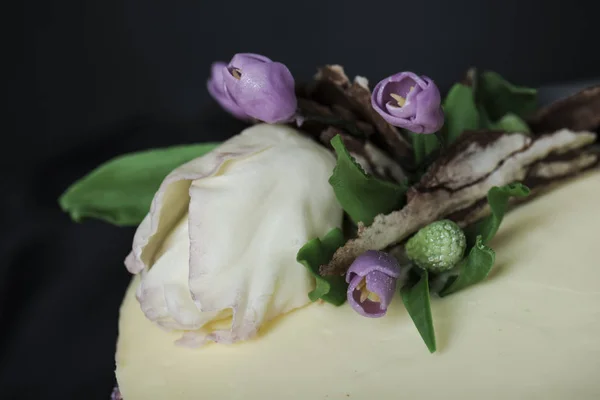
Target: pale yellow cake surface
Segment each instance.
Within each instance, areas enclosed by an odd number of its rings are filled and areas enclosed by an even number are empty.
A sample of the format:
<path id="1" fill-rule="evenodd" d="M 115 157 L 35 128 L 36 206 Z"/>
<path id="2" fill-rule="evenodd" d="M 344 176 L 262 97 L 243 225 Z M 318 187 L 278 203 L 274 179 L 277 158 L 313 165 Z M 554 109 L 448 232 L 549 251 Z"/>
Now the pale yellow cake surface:
<path id="1" fill-rule="evenodd" d="M 174 345 L 181 332 L 166 332 L 145 318 L 135 297 L 135 289 L 139 281 L 134 279 L 122 305 L 116 361 L 118 383 L 125 400 L 165 399 L 228 400 L 288 399 L 292 400 L 449 399 L 600 399 L 600 173 L 593 171 L 509 213 L 491 245 L 497 252 L 496 266 L 487 281 L 444 299 L 433 299 L 433 314 L 439 350 L 432 356 L 424 345 L 398 296 L 384 318 L 368 319 L 357 314 L 347 305 L 337 308 L 327 304 L 313 304 L 280 318 L 266 327 L 257 339 L 233 345 L 210 344 L 197 350 Z"/>

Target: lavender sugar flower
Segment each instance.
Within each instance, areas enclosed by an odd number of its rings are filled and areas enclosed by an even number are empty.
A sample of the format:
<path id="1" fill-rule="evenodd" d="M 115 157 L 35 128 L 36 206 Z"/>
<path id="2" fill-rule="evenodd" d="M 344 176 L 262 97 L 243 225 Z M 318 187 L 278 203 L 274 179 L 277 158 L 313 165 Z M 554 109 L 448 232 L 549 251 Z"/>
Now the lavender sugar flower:
<path id="1" fill-rule="evenodd" d="M 248 53 L 240 53 L 235 55 L 227 66 L 223 63 L 213 63 L 213 70 L 211 78 L 208 83 L 209 92 L 225 109 L 238 118 L 246 119 L 250 117 L 269 123 L 289 122 L 296 114 L 297 102 L 295 94 L 295 84 L 292 74 L 284 64 L 275 62 L 261 55 Z"/>
<path id="2" fill-rule="evenodd" d="M 115 386 L 111 394 L 110 400 L 123 400 L 123 398 L 121 394 L 118 386 Z"/>
<path id="3" fill-rule="evenodd" d="M 249 117 L 233 99 L 227 90 L 225 86 L 223 75 L 227 70 L 227 64 L 223 62 L 214 62 L 211 67 L 211 76 L 207 83 L 207 88 L 211 96 L 218 102 L 221 107 L 238 119 L 245 120 L 249 119 Z"/>
<path id="4" fill-rule="evenodd" d="M 417 133 L 428 134 L 437 132 L 442 126 L 444 122 L 444 115 L 441 106 L 441 98 L 439 90 L 433 81 L 425 76 L 419 76 L 411 72 L 400 72 L 381 81 L 374 88 L 371 99 L 372 106 L 389 124 Z"/>
<path id="5" fill-rule="evenodd" d="M 349 284 L 347 295 L 349 303 L 353 309 L 361 315 L 366 317 L 375 318 L 384 316 L 396 290 L 397 281 L 400 275 L 400 268 L 398 263 L 395 258 L 385 252 L 370 250 L 357 257 L 349 269 L 346 275 L 346 280 Z"/>

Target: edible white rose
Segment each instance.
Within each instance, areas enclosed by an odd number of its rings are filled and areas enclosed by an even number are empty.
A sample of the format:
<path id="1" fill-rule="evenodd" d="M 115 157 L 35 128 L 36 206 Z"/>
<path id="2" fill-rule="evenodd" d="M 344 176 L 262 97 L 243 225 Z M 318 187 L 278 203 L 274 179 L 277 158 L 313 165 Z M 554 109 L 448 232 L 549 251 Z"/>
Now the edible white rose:
<path id="1" fill-rule="evenodd" d="M 228 343 L 251 338 L 266 321 L 309 303 L 307 293 L 315 287 L 314 279 L 304 267 L 296 261 L 297 252 L 308 240 L 325 235 L 329 230 L 342 225 L 342 211 L 328 182 L 335 164 L 335 157 L 324 148 L 289 127 L 263 124 L 252 127 L 232 138 L 210 153 L 178 168 L 166 177 L 155 196 L 150 211 L 135 233 L 132 251 L 125 261 L 128 270 L 142 276 L 137 296 L 145 316 L 166 328 L 186 331 L 179 343 L 192 346 L 209 341 Z"/>

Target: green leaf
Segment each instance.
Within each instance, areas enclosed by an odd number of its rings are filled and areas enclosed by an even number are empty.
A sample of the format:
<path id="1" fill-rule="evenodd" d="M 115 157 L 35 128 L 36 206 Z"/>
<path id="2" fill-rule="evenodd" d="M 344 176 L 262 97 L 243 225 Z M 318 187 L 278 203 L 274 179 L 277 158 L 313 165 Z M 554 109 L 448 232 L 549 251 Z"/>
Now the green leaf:
<path id="1" fill-rule="evenodd" d="M 471 84 L 467 85 L 460 83 L 455 84 L 450 90 L 444 100 L 443 106 L 445 115 L 445 123 L 442 131 L 447 143 L 451 143 L 458 139 L 463 132 L 470 130 L 496 130 L 510 132 L 530 133 L 530 129 L 523 119 L 537 109 L 537 90 L 530 88 L 515 86 L 505 80 L 497 73 L 488 71 L 479 74 L 474 70 L 470 71 Z M 422 157 L 422 152 L 415 148 L 416 157 Z"/>
<path id="2" fill-rule="evenodd" d="M 414 286 L 410 287 L 404 286 L 401 290 L 401 296 L 404 304 L 414 324 L 426 345 L 431 353 L 436 352 L 436 342 L 431 309 L 430 300 L 428 274 L 424 269 L 420 279 Z"/>
<path id="3" fill-rule="evenodd" d="M 205 143 L 203 144 L 176 146 L 167 148 L 144 151 L 120 156 L 105 163 L 69 187 L 59 200 L 60 207 L 70 215 L 72 219 L 78 222 L 86 218 L 96 218 L 120 226 L 136 226 L 141 222 L 149 210 L 154 195 L 163 180 L 172 170 L 193 159 L 202 156 L 217 147 L 218 143 Z"/>
<path id="4" fill-rule="evenodd" d="M 529 195 L 530 189 L 526 186 L 517 182 L 500 187 L 494 186 L 488 191 L 487 198 L 491 210 L 491 214 L 487 217 L 465 229 L 468 243 L 472 245 L 477 237 L 481 237 L 484 244 L 488 243 L 495 235 L 499 228 L 507 209 L 509 199 L 512 197 L 525 197 Z"/>
<path id="5" fill-rule="evenodd" d="M 500 226 L 506 211 L 510 197 L 524 197 L 530 194 L 530 190 L 526 186 L 520 183 L 513 183 L 500 187 L 494 186 L 488 192 L 487 199 L 490 206 L 491 212 L 490 216 L 470 226 L 465 232 L 469 246 L 472 246 L 467 257 L 466 257 L 458 264 L 457 268 L 459 272 L 458 276 L 448 281 L 444 289 L 440 290 L 440 296 L 445 296 L 463 289 L 479 282 L 486 278 L 494 263 L 495 257 L 494 251 L 489 247 L 485 245 L 494 237 Z"/>
<path id="6" fill-rule="evenodd" d="M 443 106 L 445 115 L 444 134 L 448 144 L 453 142 L 465 131 L 479 129 L 479 115 L 475 101 L 475 97 L 472 88 L 463 84 L 458 83 L 452 87 L 445 98 Z"/>
<path id="7" fill-rule="evenodd" d="M 378 214 L 388 213 L 401 207 L 405 201 L 406 186 L 384 181 L 367 174 L 353 158 L 345 147 L 340 136 L 338 134 L 330 141 L 337 154 L 337 163 L 329 180 L 338 201 L 344 210 L 355 223 L 361 222 L 368 226 Z"/>
<path id="8" fill-rule="evenodd" d="M 323 300 L 337 306 L 343 304 L 346 300 L 346 293 L 348 285 L 343 276 L 321 276 L 319 273 L 319 267 L 324 264 L 328 263 L 337 249 L 343 245 L 345 241 L 342 231 L 336 228 L 329 232 L 322 239 L 316 238 L 306 243 L 297 253 L 297 261 L 304 265 L 316 279 L 316 287 L 308 295 L 309 299 L 314 302 L 319 299 Z"/>
<path id="9" fill-rule="evenodd" d="M 520 117 L 525 117 L 532 113 L 537 108 L 537 90 L 532 88 L 516 86 L 503 79 L 499 74 L 491 71 L 486 71 L 479 76 L 477 88 L 477 101 L 481 103 L 487 112 L 492 121 L 498 121 L 507 114 L 515 114 Z"/>
<path id="10" fill-rule="evenodd" d="M 445 288 L 440 292 L 440 296 L 446 296 L 461 290 L 467 287 L 483 281 L 488 275 L 493 266 L 495 259 L 495 252 L 489 247 L 485 245 L 482 236 L 477 236 L 475 244 L 470 251 L 467 257 L 462 260 L 458 265 L 459 275 L 454 279 L 449 281 Z"/>
<path id="11" fill-rule="evenodd" d="M 434 134 L 421 134 L 411 133 L 410 135 L 412 140 L 413 150 L 415 157 L 415 161 L 417 165 L 424 169 L 428 166 L 426 165 L 430 155 L 439 149 L 439 141 Z"/>
<path id="12" fill-rule="evenodd" d="M 496 122 L 489 123 L 488 129 L 493 130 L 511 132 L 530 133 L 530 129 L 526 122 L 522 118 L 517 115 L 512 113 L 508 113 Z"/>

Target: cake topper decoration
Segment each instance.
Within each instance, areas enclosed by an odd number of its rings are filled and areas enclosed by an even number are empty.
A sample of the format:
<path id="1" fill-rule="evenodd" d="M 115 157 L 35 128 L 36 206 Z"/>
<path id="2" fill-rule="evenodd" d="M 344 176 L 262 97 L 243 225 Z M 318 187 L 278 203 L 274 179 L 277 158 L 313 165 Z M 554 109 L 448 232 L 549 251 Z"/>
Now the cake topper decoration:
<path id="1" fill-rule="evenodd" d="M 381 317 L 385 315 L 395 293 L 398 279 L 401 274 L 400 266 L 395 258 L 387 253 L 373 250 L 364 253 L 356 258 L 346 274 L 346 280 L 349 285 L 347 291 L 347 296 L 350 306 L 362 316 L 374 318 Z"/>
<path id="2" fill-rule="evenodd" d="M 412 72 L 400 72 L 381 81 L 374 88 L 371 100 L 373 108 L 388 122 L 394 126 L 406 129 L 414 133 L 430 134 L 435 133 L 444 125 L 444 115 L 441 105 L 441 98 L 439 90 L 433 80 L 425 76 L 419 76 Z"/>
<path id="3" fill-rule="evenodd" d="M 207 87 L 208 91 L 214 100 L 225 110 L 235 117 L 241 120 L 247 120 L 251 118 L 246 113 L 233 99 L 227 89 L 224 82 L 224 74 L 230 72 L 226 70 L 228 65 L 224 62 L 214 62 L 211 67 L 211 76 L 207 83 Z"/>
<path id="4" fill-rule="evenodd" d="M 416 266 L 427 270 L 433 273 L 438 273 L 446 271 L 452 268 L 462 259 L 466 246 L 466 238 L 464 233 L 457 224 L 449 220 L 438 220 L 422 228 L 406 242 L 406 254 L 408 258 L 414 262 Z"/>
<path id="5" fill-rule="evenodd" d="M 311 302 L 307 295 L 314 285 L 312 274 L 295 263 L 299 247 L 313 237 L 323 235 L 342 224 L 342 210 L 327 179 L 336 162 L 334 156 L 324 148 L 293 129 L 282 125 L 260 124 L 249 128 L 225 142 L 208 154 L 176 168 L 164 180 L 154 197 L 150 211 L 139 226 L 134 237 L 132 250 L 125 263 L 130 273 L 142 275 L 136 296 L 146 317 L 165 328 L 187 331 L 178 343 L 194 347 L 209 341 L 231 343 L 252 338 L 267 321 Z"/>
<path id="6" fill-rule="evenodd" d="M 209 92 L 225 109 L 238 118 L 244 119 L 248 117 L 269 123 L 289 122 L 296 113 L 297 102 L 294 90 L 295 84 L 292 74 L 284 64 L 275 62 L 264 56 L 250 53 L 240 53 L 233 56 L 227 67 L 223 62 L 214 63 L 211 69 L 211 77 L 207 84 Z"/>
<path id="7" fill-rule="evenodd" d="M 442 98 L 432 79 L 405 71 L 382 80 L 371 93 L 366 77 L 350 80 L 340 65 L 322 66 L 311 82 L 297 84 L 287 66 L 260 55 L 240 52 L 227 63 L 213 63 L 207 85 L 209 93 L 230 114 L 249 123 L 262 123 L 221 144 L 189 145 L 132 154 L 113 159 L 71 186 L 60 199 L 61 207 L 75 219 L 98 218 L 117 225 L 138 226 L 131 253 L 126 262 L 129 271 L 142 275 L 137 295 L 147 317 L 168 328 L 185 330 L 181 343 L 192 346 L 211 340 L 226 343 L 253 338 L 266 322 L 313 300 L 339 306 L 347 301 L 361 316 L 382 317 L 396 289 L 429 351 L 437 351 L 430 295 L 446 296 L 487 279 L 496 258 L 490 243 L 510 206 L 528 200 L 555 183 L 599 165 L 600 85 L 538 110 L 536 89 L 513 85 L 494 72 L 473 69 Z"/>

